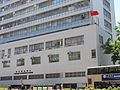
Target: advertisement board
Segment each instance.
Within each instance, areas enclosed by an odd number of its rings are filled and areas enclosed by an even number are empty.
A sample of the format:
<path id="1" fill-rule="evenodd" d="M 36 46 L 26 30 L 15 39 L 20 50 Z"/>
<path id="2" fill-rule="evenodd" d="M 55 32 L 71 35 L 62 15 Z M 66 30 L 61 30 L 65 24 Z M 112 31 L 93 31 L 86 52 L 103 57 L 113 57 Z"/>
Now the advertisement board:
<path id="1" fill-rule="evenodd" d="M 104 74 L 106 75 L 102 75 L 102 80 L 120 80 L 120 74 Z"/>

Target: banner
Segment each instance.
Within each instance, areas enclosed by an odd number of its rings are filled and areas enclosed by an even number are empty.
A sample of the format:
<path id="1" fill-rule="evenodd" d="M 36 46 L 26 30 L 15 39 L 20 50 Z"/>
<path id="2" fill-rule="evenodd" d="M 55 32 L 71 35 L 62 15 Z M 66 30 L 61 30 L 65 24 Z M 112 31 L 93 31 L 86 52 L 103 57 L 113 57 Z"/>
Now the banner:
<path id="1" fill-rule="evenodd" d="M 120 74 L 104 74 L 106 75 L 102 75 L 102 80 L 120 80 Z"/>

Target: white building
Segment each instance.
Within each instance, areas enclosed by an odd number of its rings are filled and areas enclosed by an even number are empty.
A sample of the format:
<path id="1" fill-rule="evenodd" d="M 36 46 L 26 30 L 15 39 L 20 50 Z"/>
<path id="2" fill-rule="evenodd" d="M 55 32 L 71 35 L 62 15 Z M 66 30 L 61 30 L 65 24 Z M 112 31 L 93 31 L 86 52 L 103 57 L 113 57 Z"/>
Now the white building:
<path id="1" fill-rule="evenodd" d="M 115 21 L 114 16 L 114 0 L 0 0 L 0 86 L 7 86 L 12 85 L 16 87 L 22 84 L 25 84 L 22 86 L 33 86 L 37 84 L 38 86 L 55 85 L 56 89 L 62 84 L 64 88 L 68 88 L 85 87 L 87 80 L 86 76 L 87 74 L 87 67 L 102 65 L 107 65 L 111 64 L 110 56 L 104 55 L 102 50 L 100 47 L 108 38 L 112 38 L 112 30 Z M 93 11 L 98 11 L 99 15 L 95 16 L 91 16 L 90 13 L 91 9 Z M 43 88 L 46 89 L 46 87 Z"/>

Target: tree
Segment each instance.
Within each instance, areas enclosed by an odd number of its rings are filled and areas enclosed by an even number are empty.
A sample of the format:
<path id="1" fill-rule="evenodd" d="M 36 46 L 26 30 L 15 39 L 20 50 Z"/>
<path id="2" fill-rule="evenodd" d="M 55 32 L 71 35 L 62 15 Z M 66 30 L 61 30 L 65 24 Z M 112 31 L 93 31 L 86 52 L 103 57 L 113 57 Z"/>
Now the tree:
<path id="1" fill-rule="evenodd" d="M 101 47 L 103 48 L 104 52 L 104 54 L 111 54 L 112 56 L 111 57 L 113 64 L 116 64 L 117 61 L 119 65 L 120 63 L 120 26 L 116 26 L 115 25 L 114 29 L 116 32 L 115 37 L 116 35 L 116 38 L 113 43 L 112 41 L 109 37 L 105 44 L 104 43 Z M 118 24 L 120 25 L 120 23 Z"/>

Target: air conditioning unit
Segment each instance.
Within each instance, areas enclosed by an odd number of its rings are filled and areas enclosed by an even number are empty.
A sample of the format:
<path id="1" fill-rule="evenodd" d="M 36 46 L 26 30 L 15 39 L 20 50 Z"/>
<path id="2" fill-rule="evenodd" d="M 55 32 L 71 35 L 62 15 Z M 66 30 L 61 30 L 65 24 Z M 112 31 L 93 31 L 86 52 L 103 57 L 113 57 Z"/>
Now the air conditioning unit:
<path id="1" fill-rule="evenodd" d="M 1 60 L 2 59 L 5 57 L 1 56 Z"/>
<path id="2" fill-rule="evenodd" d="M 68 54 L 72 54 L 71 50 L 70 52 L 69 50 Z"/>
<path id="3" fill-rule="evenodd" d="M 6 56 L 9 58 L 10 58 L 10 55 Z"/>
<path id="4" fill-rule="evenodd" d="M 34 56 L 30 58 L 32 59 L 30 60 L 34 60 Z"/>

